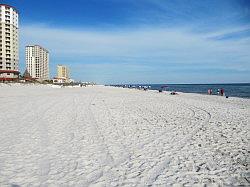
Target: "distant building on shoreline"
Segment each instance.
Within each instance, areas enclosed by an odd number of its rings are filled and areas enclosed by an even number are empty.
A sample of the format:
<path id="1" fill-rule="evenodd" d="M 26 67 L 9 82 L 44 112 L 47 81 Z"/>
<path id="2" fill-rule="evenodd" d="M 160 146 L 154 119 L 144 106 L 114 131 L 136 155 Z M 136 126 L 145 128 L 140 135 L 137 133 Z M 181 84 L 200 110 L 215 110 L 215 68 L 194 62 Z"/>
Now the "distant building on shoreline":
<path id="1" fill-rule="evenodd" d="M 49 80 L 49 52 L 44 48 L 38 45 L 29 45 L 27 46 L 26 47 L 26 67 L 31 77 L 40 80 Z"/>
<path id="2" fill-rule="evenodd" d="M 69 68 L 65 65 L 57 65 L 57 78 L 56 76 L 53 80 L 54 83 L 70 83 L 71 81 L 69 75 L 70 77 Z"/>
<path id="3" fill-rule="evenodd" d="M 57 65 L 57 78 L 63 78 L 67 80 L 69 80 L 69 68 L 67 66 L 63 65 Z"/>
<path id="4" fill-rule="evenodd" d="M 19 24 L 18 26 L 19 15 L 17 9 L 11 6 L 4 4 L 0 4 L 0 80 L 6 80 L 8 81 L 17 79 L 19 74 L 18 68 L 19 60 Z"/>

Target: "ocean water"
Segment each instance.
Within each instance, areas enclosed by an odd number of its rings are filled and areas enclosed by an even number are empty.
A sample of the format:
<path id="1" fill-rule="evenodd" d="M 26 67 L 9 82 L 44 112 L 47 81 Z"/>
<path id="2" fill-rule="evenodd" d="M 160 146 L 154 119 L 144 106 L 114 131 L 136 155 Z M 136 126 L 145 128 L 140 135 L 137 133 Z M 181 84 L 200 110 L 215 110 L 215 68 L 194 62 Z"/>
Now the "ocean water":
<path id="1" fill-rule="evenodd" d="M 238 84 L 146 84 L 140 85 L 141 86 L 151 86 L 150 90 L 151 89 L 153 90 L 157 90 L 161 89 L 161 86 L 167 86 L 165 89 L 165 90 L 170 91 L 183 92 L 190 93 L 194 93 L 207 94 L 208 89 L 212 89 L 214 95 L 217 94 L 217 90 L 223 88 L 225 92 L 225 95 L 229 97 L 233 97 L 250 98 L 250 83 L 240 83 Z M 135 86 L 140 86 L 138 85 L 133 85 Z"/>

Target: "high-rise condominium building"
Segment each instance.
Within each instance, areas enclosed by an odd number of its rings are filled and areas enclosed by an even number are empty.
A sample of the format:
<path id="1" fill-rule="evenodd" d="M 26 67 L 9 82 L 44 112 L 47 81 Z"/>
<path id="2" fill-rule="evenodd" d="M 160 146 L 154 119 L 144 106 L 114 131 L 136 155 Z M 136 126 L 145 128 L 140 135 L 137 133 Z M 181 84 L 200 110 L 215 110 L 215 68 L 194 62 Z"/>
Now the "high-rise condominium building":
<path id="1" fill-rule="evenodd" d="M 66 80 L 69 80 L 69 68 L 67 66 L 63 65 L 58 65 L 57 68 L 57 78 L 62 78 Z"/>
<path id="2" fill-rule="evenodd" d="M 18 26 L 18 12 L 14 7 L 4 4 L 0 4 L 0 80 L 12 80 L 16 78 L 18 78 L 19 70 L 18 72 L 19 54 L 19 31 Z"/>
<path id="3" fill-rule="evenodd" d="M 35 78 L 41 80 L 48 80 L 49 78 L 49 52 L 44 48 L 38 45 L 28 45 L 30 46 L 26 46 L 26 67 L 28 71 L 32 78 Z"/>

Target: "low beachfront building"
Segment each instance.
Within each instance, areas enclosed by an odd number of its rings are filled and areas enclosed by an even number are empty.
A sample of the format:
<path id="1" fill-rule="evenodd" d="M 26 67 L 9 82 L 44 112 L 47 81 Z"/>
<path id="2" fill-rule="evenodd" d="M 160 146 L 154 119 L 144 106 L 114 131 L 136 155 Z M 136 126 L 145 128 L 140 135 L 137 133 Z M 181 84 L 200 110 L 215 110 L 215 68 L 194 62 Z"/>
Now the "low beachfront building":
<path id="1" fill-rule="evenodd" d="M 68 83 L 65 78 L 61 78 L 55 77 L 53 79 L 53 83 L 58 84 L 56 83 L 60 84 L 64 83 Z"/>
<path id="2" fill-rule="evenodd" d="M 39 45 L 29 45 L 27 46 L 26 47 L 26 67 L 28 71 L 32 78 L 34 78 L 38 80 L 49 80 L 49 51 Z"/>
<path id="3" fill-rule="evenodd" d="M 53 83 L 57 84 L 68 83 L 72 83 L 76 82 L 72 79 L 68 79 L 55 77 L 52 79 Z"/>
<path id="4" fill-rule="evenodd" d="M 19 76 L 18 63 L 19 65 L 19 28 L 18 21 L 19 17 L 17 9 L 9 5 L 4 4 L 0 4 L 0 81 L 5 81 L 3 80 L 9 81 L 17 79 Z"/>

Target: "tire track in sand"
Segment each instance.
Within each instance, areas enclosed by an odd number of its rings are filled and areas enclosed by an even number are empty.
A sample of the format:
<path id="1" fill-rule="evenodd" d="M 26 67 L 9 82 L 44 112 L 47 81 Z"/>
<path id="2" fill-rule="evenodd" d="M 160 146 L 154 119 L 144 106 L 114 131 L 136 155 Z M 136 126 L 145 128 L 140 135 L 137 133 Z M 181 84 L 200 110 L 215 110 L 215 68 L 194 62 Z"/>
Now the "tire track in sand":
<path id="1" fill-rule="evenodd" d="M 205 115 L 205 119 L 200 122 L 198 120 L 198 124 L 189 135 L 186 136 L 182 139 L 176 142 L 177 141 L 172 142 L 175 143 L 166 149 L 170 150 L 169 149 L 171 150 L 170 153 L 166 152 L 164 153 L 163 151 L 162 155 L 163 157 L 162 161 L 158 162 L 148 173 L 147 175 L 142 178 L 140 182 L 140 186 L 150 186 L 154 184 L 160 174 L 167 168 L 171 161 L 173 156 L 178 152 L 180 152 L 190 140 L 200 129 L 202 127 L 208 124 L 211 117 L 210 113 L 205 110 L 204 109 L 192 106 L 189 106 L 190 109 L 194 111 L 194 114 L 198 113 L 197 112 L 197 110 L 202 111 Z M 192 125 L 193 123 L 189 124 Z"/>

